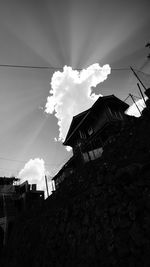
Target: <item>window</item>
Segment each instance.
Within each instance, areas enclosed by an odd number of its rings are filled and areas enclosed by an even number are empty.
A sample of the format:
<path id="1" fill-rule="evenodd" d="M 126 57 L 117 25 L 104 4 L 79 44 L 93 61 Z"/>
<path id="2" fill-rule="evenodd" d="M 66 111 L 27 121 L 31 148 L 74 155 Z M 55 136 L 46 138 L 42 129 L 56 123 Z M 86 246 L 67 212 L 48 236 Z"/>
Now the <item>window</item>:
<path id="1" fill-rule="evenodd" d="M 89 127 L 88 132 L 89 135 L 92 135 L 93 131 L 93 128 L 91 127 Z"/>
<path id="2" fill-rule="evenodd" d="M 86 135 L 85 132 L 81 131 L 79 131 L 80 135 L 80 136 L 82 139 L 86 139 Z"/>
<path id="3" fill-rule="evenodd" d="M 112 110 L 108 107 L 109 113 L 112 117 L 113 115 Z"/>
<path id="4" fill-rule="evenodd" d="M 125 119 L 123 117 L 123 113 L 119 112 L 120 118 L 123 119 Z"/>

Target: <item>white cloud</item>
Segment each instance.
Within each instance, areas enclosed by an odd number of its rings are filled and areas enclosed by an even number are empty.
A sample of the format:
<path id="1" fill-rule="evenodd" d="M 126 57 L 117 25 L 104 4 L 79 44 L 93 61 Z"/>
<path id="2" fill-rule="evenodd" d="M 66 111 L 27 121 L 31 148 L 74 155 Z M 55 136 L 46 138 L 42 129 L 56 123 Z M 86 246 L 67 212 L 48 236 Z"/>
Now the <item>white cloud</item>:
<path id="1" fill-rule="evenodd" d="M 141 115 L 139 111 L 140 109 L 141 112 L 145 107 L 146 107 L 143 99 L 138 99 L 140 100 L 136 101 L 136 104 L 135 106 L 135 103 L 134 103 L 127 109 L 125 113 L 131 116 L 140 117 Z M 138 105 L 139 110 L 138 110 L 136 106 L 137 104 L 137 107 Z M 147 97 L 145 97 L 145 100 L 147 100 Z"/>
<path id="2" fill-rule="evenodd" d="M 68 146 L 66 146 L 66 150 L 69 152 L 73 151 L 72 150 L 72 147 Z"/>
<path id="3" fill-rule="evenodd" d="M 43 159 L 36 158 L 34 159 L 30 159 L 25 165 L 23 169 L 19 172 L 18 177 L 21 178 L 21 182 L 23 182 L 27 180 L 31 184 L 37 184 L 37 189 L 40 190 L 45 190 L 45 172 L 46 174 L 45 164 Z"/>
<path id="4" fill-rule="evenodd" d="M 92 92 L 92 87 L 96 87 L 100 83 L 107 79 L 108 74 L 110 74 L 111 70 L 109 65 L 105 65 L 101 68 L 98 63 L 96 63 L 87 68 L 80 71 L 74 70 L 70 67 L 66 66 L 64 67 L 62 72 L 56 71 L 53 75 L 51 81 L 51 85 L 50 96 L 48 96 L 46 105 L 45 106 L 45 112 L 50 114 L 55 113 L 56 118 L 58 119 L 59 133 L 59 141 L 64 141 L 71 122 L 73 117 L 79 113 L 91 107 L 101 94 L 96 95 L 96 94 Z"/>

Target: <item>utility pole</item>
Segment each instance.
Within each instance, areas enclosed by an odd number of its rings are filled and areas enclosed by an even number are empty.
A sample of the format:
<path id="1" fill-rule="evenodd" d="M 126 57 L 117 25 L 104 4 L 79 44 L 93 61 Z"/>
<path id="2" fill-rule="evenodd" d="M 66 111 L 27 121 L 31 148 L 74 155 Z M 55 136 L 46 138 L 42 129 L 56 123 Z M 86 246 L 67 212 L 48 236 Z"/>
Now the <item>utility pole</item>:
<path id="1" fill-rule="evenodd" d="M 141 94 L 142 97 L 145 104 L 146 107 L 146 102 L 142 91 L 138 82 L 137 85 Z"/>
<path id="2" fill-rule="evenodd" d="M 133 95 L 129 94 L 129 95 L 136 106 L 141 116 L 141 114 L 142 114 L 140 110 L 133 97 Z"/>
<path id="3" fill-rule="evenodd" d="M 45 180 L 46 186 L 47 196 L 49 197 L 48 185 L 47 180 L 47 176 L 45 174 Z"/>
<path id="4" fill-rule="evenodd" d="M 146 92 L 147 89 L 143 83 L 138 76 L 132 67 L 129 68 L 131 69 L 133 73 L 141 84 L 145 90 Z"/>

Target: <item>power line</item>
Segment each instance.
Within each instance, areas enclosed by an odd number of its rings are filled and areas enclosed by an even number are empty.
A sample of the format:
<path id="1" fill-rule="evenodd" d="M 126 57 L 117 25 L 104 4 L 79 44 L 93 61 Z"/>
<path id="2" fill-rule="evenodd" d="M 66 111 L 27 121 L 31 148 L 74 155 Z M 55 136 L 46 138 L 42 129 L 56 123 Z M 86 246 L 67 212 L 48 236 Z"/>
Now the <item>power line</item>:
<path id="1" fill-rule="evenodd" d="M 0 160 L 9 161 L 15 162 L 26 163 L 28 162 L 28 160 L 24 161 L 26 160 L 11 159 L 11 158 L 0 157 Z M 45 163 L 46 166 L 61 166 L 68 157 L 67 157 L 60 162 L 62 163 L 55 164 L 51 164 Z"/>
<path id="2" fill-rule="evenodd" d="M 7 64 L 0 64 L 0 67 L 9 68 L 13 68 L 28 69 L 37 69 L 41 70 L 39 69 L 48 70 L 63 70 L 63 67 L 46 66 L 39 66 L 27 65 L 23 65 Z M 132 70 L 128 67 L 124 67 L 120 68 L 111 68 L 111 71 L 128 71 Z M 150 74 L 149 74 L 137 69 L 134 69 L 138 72 L 142 72 L 141 73 L 146 75 L 150 75 Z M 82 68 L 76 68 L 74 69 L 80 71 L 84 69 Z"/>
<path id="3" fill-rule="evenodd" d="M 7 64 L 0 64 L 0 67 L 11 68 L 18 68 L 33 69 L 45 69 L 49 70 L 51 69 L 56 70 L 60 69 L 61 70 L 64 68 L 62 67 L 46 66 L 39 66 L 27 65 L 23 65 Z M 127 68 L 111 68 L 111 70 L 116 71 L 126 71 L 131 69 L 129 68 L 125 67 Z M 76 70 L 82 70 L 81 68 L 77 68 Z"/>
<path id="4" fill-rule="evenodd" d="M 111 70 L 116 71 L 127 71 L 131 69 L 129 68 L 111 68 Z"/>
<path id="5" fill-rule="evenodd" d="M 70 155 L 66 157 L 59 163 L 57 164 L 45 164 L 45 166 L 54 166 L 52 170 L 51 169 L 52 173 L 51 176 L 53 177 L 60 169 L 70 157 Z M 0 160 L 10 161 L 14 162 L 27 163 L 27 161 L 20 160 L 7 158 L 3 157 L 0 157 Z M 12 172 L 19 173 L 19 170 L 18 169 L 8 168 L 4 168 L 0 167 L 0 170 L 9 171 L 10 173 L 10 171 Z M 54 172 L 55 174 L 53 174 L 53 170 Z M 56 166 L 57 167 L 57 171 L 56 168 Z M 56 170 L 56 173 L 55 171 Z"/>
<path id="6" fill-rule="evenodd" d="M 141 97 L 137 96 L 136 96 L 132 94 L 132 96 L 136 98 L 141 99 Z"/>
<path id="7" fill-rule="evenodd" d="M 131 98 L 131 94 L 127 94 L 129 95 L 124 99 L 124 101 L 125 103 L 130 96 Z M 137 96 L 136 96 L 132 94 L 132 97 L 139 99 L 141 99 L 141 97 Z"/>
<path id="8" fill-rule="evenodd" d="M 148 76 L 150 76 L 150 74 L 142 71 L 140 70 L 135 69 L 136 71 Z"/>
<path id="9" fill-rule="evenodd" d="M 58 67 L 46 66 L 39 66 L 25 65 L 21 65 L 7 64 L 0 64 L 0 67 L 13 68 L 19 68 L 34 69 L 64 69 L 62 67 Z"/>
<path id="10" fill-rule="evenodd" d="M 8 158 L 0 157 L 0 160 L 10 161 L 15 162 L 26 163 L 28 162 L 24 160 L 12 159 Z M 46 166 L 57 166 L 61 164 L 49 164 L 45 163 Z"/>

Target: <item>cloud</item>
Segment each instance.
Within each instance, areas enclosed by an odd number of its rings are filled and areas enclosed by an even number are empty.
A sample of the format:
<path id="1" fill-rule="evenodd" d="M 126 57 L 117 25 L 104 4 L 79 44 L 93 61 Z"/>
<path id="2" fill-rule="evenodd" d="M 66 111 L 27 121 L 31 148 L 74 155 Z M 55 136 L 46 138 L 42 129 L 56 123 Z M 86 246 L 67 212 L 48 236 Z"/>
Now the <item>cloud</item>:
<path id="1" fill-rule="evenodd" d="M 134 103 L 127 109 L 125 113 L 128 115 L 138 117 L 142 116 L 141 115 L 139 111 L 140 109 L 141 112 L 142 112 L 142 110 L 146 107 L 143 99 L 138 99 L 140 100 L 136 101 L 136 104 L 135 106 L 135 103 Z M 147 97 L 145 97 L 145 102 L 147 99 Z M 139 108 L 139 110 L 138 110 L 136 106 L 137 104 L 138 108 Z"/>
<path id="2" fill-rule="evenodd" d="M 46 171 L 45 167 L 45 163 L 43 159 L 36 158 L 34 159 L 30 159 L 25 165 L 23 169 L 19 172 L 18 177 L 22 179 L 21 180 L 23 183 L 26 179 L 31 184 L 37 184 L 37 189 L 40 190 L 45 190 L 45 175 Z"/>
<path id="3" fill-rule="evenodd" d="M 47 101 L 45 107 L 45 112 L 50 114 L 55 113 L 55 116 L 58 120 L 59 132 L 59 136 L 58 141 L 64 141 L 73 117 L 79 113 L 91 107 L 101 94 L 96 95 L 96 94 L 92 92 L 92 87 L 96 87 L 100 83 L 107 79 L 107 76 L 110 74 L 111 70 L 109 65 L 105 65 L 102 67 L 97 63 L 90 66 L 86 69 L 80 71 L 74 70 L 70 67 L 66 66 L 64 67 L 62 72 L 56 71 L 53 75 L 51 81 L 51 87 L 50 94 L 47 98 Z"/>

